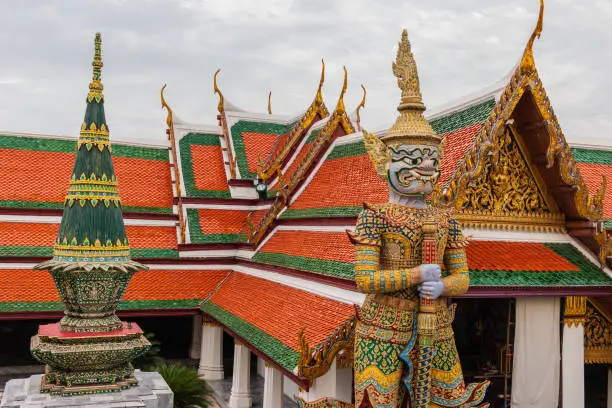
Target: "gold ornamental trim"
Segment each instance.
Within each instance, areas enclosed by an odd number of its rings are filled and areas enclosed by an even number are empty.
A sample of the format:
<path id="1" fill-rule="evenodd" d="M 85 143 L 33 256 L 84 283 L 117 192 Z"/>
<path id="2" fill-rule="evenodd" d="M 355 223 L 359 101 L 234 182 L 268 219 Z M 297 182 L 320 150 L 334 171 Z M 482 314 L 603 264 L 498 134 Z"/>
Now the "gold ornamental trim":
<path id="1" fill-rule="evenodd" d="M 575 326 L 584 325 L 586 321 L 586 310 L 587 298 L 580 296 L 570 296 L 565 298 L 564 319 L 564 323 L 569 327 Z"/>
<path id="2" fill-rule="evenodd" d="M 329 112 L 323 101 L 322 90 L 325 78 L 325 64 L 322 59 L 322 69 L 318 89 L 313 101 L 306 112 L 290 132 L 283 145 L 279 147 L 277 155 L 269 157 L 265 160 L 259 158 L 257 172 L 258 178 L 266 181 L 276 175 L 278 171 L 282 166 L 285 159 L 310 127 L 317 115 L 323 118 L 329 117 Z M 342 89 L 346 90 L 344 84 Z"/>
<path id="3" fill-rule="evenodd" d="M 355 330 L 356 318 L 353 316 L 348 319 L 339 327 L 331 335 L 315 348 L 311 349 L 308 343 L 303 328 L 298 334 L 298 345 L 300 355 L 297 366 L 298 376 L 305 378 L 312 382 L 317 378 L 323 376 L 328 371 L 336 358 L 338 368 L 346 368 L 351 367 L 353 359 L 354 336 Z"/>
<path id="4" fill-rule="evenodd" d="M 456 213 L 455 217 L 460 223 L 463 228 L 498 229 L 508 231 L 520 231 L 558 233 L 566 233 L 565 222 L 565 218 L 563 214 L 533 215 L 523 215 L 511 213 L 507 213 L 493 214 L 484 212 L 468 211 L 461 211 Z"/>
<path id="5" fill-rule="evenodd" d="M 586 311 L 584 327 L 584 339 L 585 363 L 590 364 L 612 364 L 612 324 L 608 318 L 608 316 L 593 303 L 590 300 L 586 305 Z"/>

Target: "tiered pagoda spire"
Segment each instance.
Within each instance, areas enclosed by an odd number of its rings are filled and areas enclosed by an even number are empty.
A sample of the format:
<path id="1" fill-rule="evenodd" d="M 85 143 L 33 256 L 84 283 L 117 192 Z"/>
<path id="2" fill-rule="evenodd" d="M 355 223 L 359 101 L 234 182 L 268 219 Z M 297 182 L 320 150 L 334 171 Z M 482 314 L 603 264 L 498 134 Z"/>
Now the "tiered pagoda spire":
<path id="1" fill-rule="evenodd" d="M 77 145 L 76 159 L 65 199 L 62 219 L 53 250 L 53 258 L 34 267 L 49 270 L 66 308 L 64 316 L 59 323 L 40 326 L 38 334 L 32 340 L 32 353 L 38 360 L 48 364 L 40 391 L 68 395 L 116 391 L 137 384 L 130 361 L 148 350 L 150 345 L 137 325 L 120 321 L 114 312 L 134 273 L 147 267 L 131 260 L 123 219 L 117 179 L 113 167 L 108 127 L 105 120 L 103 86 L 101 80 L 102 59 L 101 52 L 101 34 L 95 36 L 95 50 L 93 62 L 93 77 L 89 86 L 86 111 Z"/>

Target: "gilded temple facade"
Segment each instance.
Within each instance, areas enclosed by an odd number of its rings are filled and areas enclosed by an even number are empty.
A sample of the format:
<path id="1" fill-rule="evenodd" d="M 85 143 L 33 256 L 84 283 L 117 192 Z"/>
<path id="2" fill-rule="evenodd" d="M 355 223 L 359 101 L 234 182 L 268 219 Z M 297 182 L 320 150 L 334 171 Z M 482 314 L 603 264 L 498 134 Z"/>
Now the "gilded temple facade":
<path id="1" fill-rule="evenodd" d="M 210 382 L 232 375 L 231 408 L 251 406 L 250 366 L 257 361 L 258 373 L 265 378 L 264 407 L 281 407 L 284 393 L 311 402 L 327 398 L 351 401 L 355 307 L 365 300 L 354 279 L 354 249 L 345 231 L 353 229 L 363 205 L 386 203 L 389 197 L 387 183 L 380 179 L 371 165 L 364 144 L 360 114 L 367 97 L 350 110 L 345 106 L 346 76 L 339 98 L 328 105 L 322 98 L 325 64 L 311 103 L 301 114 L 290 117 L 274 114 L 270 103 L 266 113 L 245 112 L 235 107 L 222 92 L 222 73 L 215 72 L 213 88 L 219 99 L 216 124 L 202 125 L 180 121 L 161 91 L 168 137 L 167 147 L 113 143 L 114 167 L 123 204 L 124 220 L 133 258 L 151 269 L 135 273 L 118 308 L 119 317 L 193 318 L 190 357 L 199 360 L 199 373 Z M 568 145 L 535 65 L 532 48 L 542 28 L 542 13 L 519 64 L 501 85 L 442 110 L 426 112 L 425 117 L 446 145 L 435 199 L 453 208 L 464 235 L 473 237 L 466 250 L 470 279 L 470 291 L 454 299 L 458 304 L 454 327 L 466 381 L 492 381 L 485 401 L 498 408 L 511 401 L 514 406 L 568 407 L 603 406 L 591 402 L 590 373 L 607 373 L 612 382 L 612 147 Z M 60 317 L 63 308 L 51 277 L 33 266 L 51 257 L 74 155 L 74 139 L 37 135 L 1 133 L 2 187 L 0 198 L 0 320 L 40 320 Z M 612 399 L 604 379 L 603 396 Z M 106 78 L 106 87 L 112 87 L 112 78 Z"/>

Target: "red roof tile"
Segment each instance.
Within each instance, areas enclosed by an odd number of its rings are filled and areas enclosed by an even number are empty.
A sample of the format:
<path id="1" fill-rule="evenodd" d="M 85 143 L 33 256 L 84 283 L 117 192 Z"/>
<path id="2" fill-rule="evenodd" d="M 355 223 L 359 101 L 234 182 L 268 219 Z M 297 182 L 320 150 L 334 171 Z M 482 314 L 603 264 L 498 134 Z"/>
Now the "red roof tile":
<path id="1" fill-rule="evenodd" d="M 2 148 L 0 152 L 0 159 L 3 164 L 0 174 L 0 201 L 14 201 L 47 202 L 59 203 L 63 201 L 68 188 L 68 182 L 73 168 L 75 157 L 74 153 L 12 149 Z M 114 157 L 113 160 L 123 206 L 151 207 L 170 207 L 172 200 L 172 190 L 170 178 L 170 170 L 168 162 L 137 158 L 119 157 Z"/>
<path id="2" fill-rule="evenodd" d="M 482 126 L 482 123 L 477 123 L 461 129 L 448 133 L 443 136 L 443 140 L 445 140 L 446 144 L 443 152 L 443 156 L 440 169 L 441 173 L 439 182 L 442 186 L 447 182 L 452 174 L 455 170 L 459 162 L 464 156 L 474 139 L 474 138 Z"/>
<path id="3" fill-rule="evenodd" d="M 302 231 L 297 231 L 279 230 L 263 245 L 259 252 L 278 253 L 294 256 L 343 262 L 348 262 L 352 263 L 354 260 L 354 249 L 345 232 Z"/>
<path id="4" fill-rule="evenodd" d="M 354 313 L 354 309 L 352 305 L 342 303 L 291 287 L 252 276 L 234 272 L 221 286 L 219 290 L 211 297 L 211 301 L 235 316 L 249 323 L 282 342 L 294 350 L 298 351 L 298 332 L 305 327 L 306 338 L 311 345 L 319 344 L 325 339 Z"/>
<path id="5" fill-rule="evenodd" d="M 325 161 L 301 195 L 291 204 L 290 209 L 304 209 L 329 207 L 360 206 L 363 202 L 374 203 L 386 202 L 388 198 L 388 191 L 387 182 L 378 177 L 366 153 L 358 156 L 346 157 Z"/>
<path id="6" fill-rule="evenodd" d="M 607 164 L 587 163 L 577 163 L 578 167 L 591 195 L 595 194 L 601 185 L 602 179 L 602 175 L 607 175 L 606 195 L 604 201 L 604 216 L 607 220 L 612 218 L 612 165 Z"/>
<path id="7" fill-rule="evenodd" d="M 221 148 L 218 146 L 192 144 L 190 148 L 196 190 L 228 190 L 227 180 Z"/>
<path id="8" fill-rule="evenodd" d="M 247 217 L 250 211 L 240 210 L 208 209 L 197 209 L 202 234 L 229 234 L 240 233 L 243 229 Z"/>
<path id="9" fill-rule="evenodd" d="M 273 134 L 249 132 L 242 132 L 242 137 L 244 142 L 246 157 L 248 165 L 248 169 L 252 172 L 256 173 L 257 171 L 259 156 L 264 162 L 272 150 L 277 140 L 280 136 L 277 134 Z"/>
<path id="10" fill-rule="evenodd" d="M 532 271 L 536 272 L 549 271 L 580 271 L 580 268 L 541 243 L 525 242 L 483 241 L 472 241 L 466 251 L 469 269 L 473 271 L 477 270 L 500 271 Z"/>
<path id="11" fill-rule="evenodd" d="M 227 271 L 213 270 L 189 271 L 179 270 L 151 270 L 135 273 L 128 287 L 123 300 L 186 300 L 199 299 L 204 300 L 227 274 Z M 28 269 L 0 269 L 0 302 L 55 302 L 60 301 L 56 288 L 50 274 L 46 271 L 40 271 Z"/>

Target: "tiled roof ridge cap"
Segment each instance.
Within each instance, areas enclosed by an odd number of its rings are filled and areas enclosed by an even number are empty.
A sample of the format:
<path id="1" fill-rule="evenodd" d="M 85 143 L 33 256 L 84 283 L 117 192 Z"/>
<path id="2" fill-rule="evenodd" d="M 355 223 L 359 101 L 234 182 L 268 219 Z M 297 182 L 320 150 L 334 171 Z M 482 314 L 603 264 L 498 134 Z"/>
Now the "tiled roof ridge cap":
<path id="1" fill-rule="evenodd" d="M 25 132 L 14 132 L 4 131 L 0 130 L 0 137 L 5 136 L 18 137 L 29 138 L 48 139 L 52 139 L 68 141 L 73 142 L 77 140 L 79 136 L 57 135 L 45 134 Z M 167 144 L 156 144 L 148 143 L 150 144 L 123 140 L 119 138 L 113 137 L 112 140 L 113 145 L 117 145 L 137 147 L 156 148 L 164 149 L 169 147 Z"/>
<path id="2" fill-rule="evenodd" d="M 506 85 L 496 86 L 500 83 L 496 83 L 495 87 L 486 88 L 480 91 L 474 92 L 465 96 L 439 106 L 433 108 L 425 112 L 426 119 L 430 122 L 438 119 L 466 109 L 473 106 L 478 105 L 483 102 L 493 99 L 497 102 L 499 96 L 503 91 Z"/>
<path id="3" fill-rule="evenodd" d="M 588 150 L 603 151 L 608 151 L 612 152 L 612 145 L 600 145 L 584 143 L 568 143 L 571 149 L 572 148 L 576 148 Z"/>
<path id="4" fill-rule="evenodd" d="M 274 123 L 282 125 L 287 125 L 297 121 L 303 117 L 306 111 L 305 110 L 301 112 L 297 115 L 286 115 L 274 114 L 260 113 L 244 111 L 239 111 L 225 110 L 224 112 L 226 116 L 236 120 L 259 121 L 267 123 Z"/>

